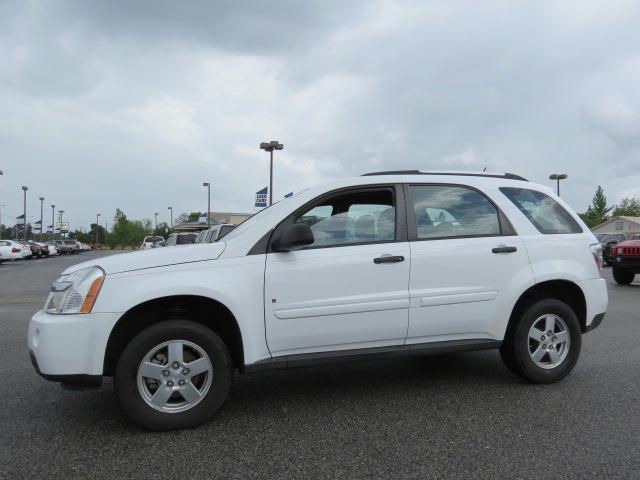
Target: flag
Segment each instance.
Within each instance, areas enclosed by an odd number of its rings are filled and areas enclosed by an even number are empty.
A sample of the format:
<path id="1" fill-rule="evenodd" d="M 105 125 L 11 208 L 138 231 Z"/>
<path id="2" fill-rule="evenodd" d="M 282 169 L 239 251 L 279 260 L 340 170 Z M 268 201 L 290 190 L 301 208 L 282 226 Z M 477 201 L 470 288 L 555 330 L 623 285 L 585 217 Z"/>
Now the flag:
<path id="1" fill-rule="evenodd" d="M 263 208 L 267 206 L 267 199 L 268 187 L 265 187 L 257 192 L 256 191 L 255 202 L 255 207 L 259 208 Z"/>
<path id="2" fill-rule="evenodd" d="M 47 225 L 47 231 L 48 233 L 53 232 L 53 225 L 49 225 L 48 227 Z"/>
<path id="3" fill-rule="evenodd" d="M 33 225 L 38 225 L 33 227 L 33 230 L 37 231 L 41 231 L 42 230 L 41 223 L 43 223 L 39 220 L 35 222 L 34 221 Z"/>
<path id="4" fill-rule="evenodd" d="M 24 213 L 23 215 L 17 216 L 16 218 L 17 220 L 24 219 L 25 217 Z"/>
<path id="5" fill-rule="evenodd" d="M 293 196 L 293 192 L 294 191 L 290 192 L 283 197 L 285 198 L 289 198 Z"/>

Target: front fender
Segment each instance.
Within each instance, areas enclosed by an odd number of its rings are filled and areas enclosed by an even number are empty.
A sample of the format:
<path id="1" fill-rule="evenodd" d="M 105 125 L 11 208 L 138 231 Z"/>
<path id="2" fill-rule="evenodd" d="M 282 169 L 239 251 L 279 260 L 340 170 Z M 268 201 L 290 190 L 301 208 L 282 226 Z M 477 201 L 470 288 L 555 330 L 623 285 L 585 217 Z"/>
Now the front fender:
<path id="1" fill-rule="evenodd" d="M 131 309 L 143 303 L 160 298 L 181 295 L 189 295 L 209 298 L 225 305 L 235 317 L 241 333 L 246 364 L 270 357 L 265 338 L 263 294 L 265 255 L 254 255 L 249 256 L 169 266 L 107 275 L 94 309 L 95 313 L 118 313 L 118 319 Z"/>

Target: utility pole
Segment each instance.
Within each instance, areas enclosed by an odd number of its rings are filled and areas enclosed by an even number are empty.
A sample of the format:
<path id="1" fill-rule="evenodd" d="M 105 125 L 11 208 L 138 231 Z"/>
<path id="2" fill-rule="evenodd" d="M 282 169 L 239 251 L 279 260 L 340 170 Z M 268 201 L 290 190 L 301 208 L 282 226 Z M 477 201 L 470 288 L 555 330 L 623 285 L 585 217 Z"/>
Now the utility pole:
<path id="1" fill-rule="evenodd" d="M 98 213 L 96 215 L 96 244 L 98 244 L 99 240 L 99 218 L 101 215 L 102 214 Z"/>
<path id="2" fill-rule="evenodd" d="M 24 219 L 23 217 L 24 235 L 24 240 L 26 243 L 27 239 L 27 227 L 26 206 L 26 193 L 28 189 L 28 187 L 24 186 L 22 186 L 24 201 L 23 207 L 23 211 Z"/>
<path id="3" fill-rule="evenodd" d="M 269 207 L 272 203 L 273 195 L 273 150 L 283 150 L 284 146 L 277 141 L 271 141 L 269 142 L 264 142 L 260 143 L 260 148 L 270 153 L 270 166 L 269 197 Z"/>
<path id="4" fill-rule="evenodd" d="M 44 197 L 39 197 L 41 204 L 41 209 L 40 228 L 40 234 L 41 232 L 40 239 L 41 243 L 43 240 L 43 203 L 45 199 Z"/>
<path id="5" fill-rule="evenodd" d="M 155 217 L 155 233 L 157 233 L 158 229 L 158 223 L 157 223 L 159 212 L 156 212 L 154 213 Z"/>
<path id="6" fill-rule="evenodd" d="M 173 230 L 173 207 L 169 206 L 168 208 L 170 211 L 170 234 Z"/>

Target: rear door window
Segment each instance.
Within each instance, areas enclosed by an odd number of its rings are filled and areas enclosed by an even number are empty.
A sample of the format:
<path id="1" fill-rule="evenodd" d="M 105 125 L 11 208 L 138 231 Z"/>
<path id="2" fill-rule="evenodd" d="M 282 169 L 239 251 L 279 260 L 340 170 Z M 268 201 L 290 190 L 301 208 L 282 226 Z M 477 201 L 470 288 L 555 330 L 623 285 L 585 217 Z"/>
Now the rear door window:
<path id="1" fill-rule="evenodd" d="M 515 204 L 518 208 L 541 233 L 546 234 L 559 234 L 582 233 L 583 231 L 578 223 L 569 212 L 564 209 L 559 203 L 549 196 L 542 192 L 528 189 L 508 187 L 501 187 L 500 190 L 511 202 Z"/>
<path id="2" fill-rule="evenodd" d="M 441 185 L 411 185 L 410 190 L 410 207 L 414 211 L 416 227 L 415 238 L 420 239 L 427 239 L 501 235 L 501 230 L 498 212 L 495 206 L 481 193 L 473 189 L 461 186 Z"/>

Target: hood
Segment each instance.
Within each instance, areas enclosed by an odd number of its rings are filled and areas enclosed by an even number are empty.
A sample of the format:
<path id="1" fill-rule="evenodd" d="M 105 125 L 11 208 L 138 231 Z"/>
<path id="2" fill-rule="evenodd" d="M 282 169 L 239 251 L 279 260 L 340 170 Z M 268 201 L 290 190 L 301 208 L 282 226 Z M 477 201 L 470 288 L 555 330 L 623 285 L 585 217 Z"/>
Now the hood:
<path id="1" fill-rule="evenodd" d="M 226 242 L 215 242 L 215 243 L 183 245 L 144 250 L 98 258 L 76 264 L 64 270 L 61 274 L 66 275 L 86 267 L 99 266 L 108 274 L 112 274 L 130 271 L 180 264 L 217 259 L 222 253 L 226 246 Z"/>
<path id="2" fill-rule="evenodd" d="M 640 245 L 640 240 L 627 240 L 617 244 L 616 246 L 622 246 L 639 247 Z"/>

